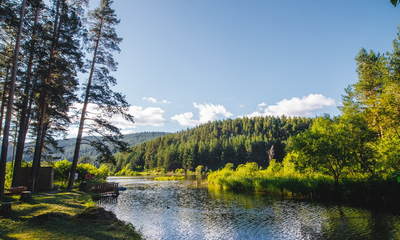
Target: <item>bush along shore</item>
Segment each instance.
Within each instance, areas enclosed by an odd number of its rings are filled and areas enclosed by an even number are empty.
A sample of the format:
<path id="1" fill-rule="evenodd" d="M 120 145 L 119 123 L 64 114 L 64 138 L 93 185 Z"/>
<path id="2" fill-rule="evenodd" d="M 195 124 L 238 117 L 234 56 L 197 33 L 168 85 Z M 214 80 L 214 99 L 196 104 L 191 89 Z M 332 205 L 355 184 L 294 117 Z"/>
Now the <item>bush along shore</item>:
<path id="1" fill-rule="evenodd" d="M 35 194 L 29 202 L 23 202 L 19 201 L 14 197 L 9 197 L 6 201 L 11 202 L 12 210 L 8 216 L 0 216 L 0 239 L 56 239 L 60 240 L 69 239 L 81 239 L 86 240 L 97 239 L 130 239 L 135 240 L 142 239 L 141 235 L 135 230 L 133 226 L 117 219 L 114 213 L 105 210 L 96 206 L 90 195 L 82 192 L 73 191 L 75 192 L 66 192 Z"/>
<path id="2" fill-rule="evenodd" d="M 321 202 L 347 204 L 354 206 L 373 208 L 385 209 L 393 211 L 400 211 L 400 184 L 397 179 L 380 179 L 356 177 L 352 178 L 343 178 L 336 182 L 333 177 L 316 173 L 300 173 L 295 170 L 290 162 L 286 160 L 282 163 L 271 162 L 269 167 L 265 169 L 260 169 L 256 163 L 249 163 L 240 165 L 235 169 L 232 164 L 228 164 L 222 169 L 213 172 L 208 175 L 208 184 L 210 188 L 216 188 L 236 192 L 253 192 L 269 194 L 275 196 L 293 199 L 319 201 Z"/>

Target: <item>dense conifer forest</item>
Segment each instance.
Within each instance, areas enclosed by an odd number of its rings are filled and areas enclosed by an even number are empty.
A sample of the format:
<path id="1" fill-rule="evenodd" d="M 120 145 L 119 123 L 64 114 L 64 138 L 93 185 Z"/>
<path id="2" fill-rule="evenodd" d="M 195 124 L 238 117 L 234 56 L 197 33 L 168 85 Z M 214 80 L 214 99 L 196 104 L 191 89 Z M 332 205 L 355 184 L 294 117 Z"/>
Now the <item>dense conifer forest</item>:
<path id="1" fill-rule="evenodd" d="M 116 155 L 117 163 L 117 171 L 128 164 L 132 170 L 138 170 L 160 168 L 167 170 L 174 170 L 180 168 L 188 170 L 193 170 L 197 165 L 202 165 L 210 169 L 216 169 L 222 167 L 228 162 L 236 165 L 251 161 L 256 162 L 262 166 L 267 166 L 270 159 L 282 160 L 285 154 L 285 145 L 288 138 L 308 129 L 312 121 L 310 118 L 267 117 L 258 117 L 254 118 L 241 118 L 237 119 L 211 122 L 188 130 L 179 132 L 175 134 L 170 134 L 147 142 L 132 148 L 130 153 L 120 153 Z"/>

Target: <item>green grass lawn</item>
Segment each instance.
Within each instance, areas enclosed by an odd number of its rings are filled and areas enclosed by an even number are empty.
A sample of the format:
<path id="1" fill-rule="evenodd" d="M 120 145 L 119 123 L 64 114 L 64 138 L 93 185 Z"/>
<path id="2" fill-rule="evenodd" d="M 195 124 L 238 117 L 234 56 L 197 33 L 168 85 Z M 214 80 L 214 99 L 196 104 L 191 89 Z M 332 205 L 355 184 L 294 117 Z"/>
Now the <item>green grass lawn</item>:
<path id="1" fill-rule="evenodd" d="M 88 209 L 96 210 L 95 204 L 89 195 L 79 192 L 65 192 L 59 193 L 38 194 L 33 196 L 32 202 L 28 203 L 23 203 L 16 201 L 12 204 L 13 213 L 9 218 L 0 217 L 0 239 L 27 239 L 31 240 L 36 239 L 52 239 L 56 240 L 71 239 L 87 240 L 92 239 L 141 239 L 141 237 L 134 229 L 132 225 L 128 225 L 113 218 L 106 218 L 89 216 L 82 217 L 83 213 L 88 212 Z"/>

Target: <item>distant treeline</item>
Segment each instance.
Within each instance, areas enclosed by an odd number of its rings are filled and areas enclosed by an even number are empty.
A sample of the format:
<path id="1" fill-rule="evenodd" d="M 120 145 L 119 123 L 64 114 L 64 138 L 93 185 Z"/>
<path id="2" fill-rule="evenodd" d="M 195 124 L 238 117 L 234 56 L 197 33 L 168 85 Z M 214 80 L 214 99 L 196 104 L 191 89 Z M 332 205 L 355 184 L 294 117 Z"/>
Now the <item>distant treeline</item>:
<path id="1" fill-rule="evenodd" d="M 116 169 L 117 171 L 123 168 L 128 164 L 132 170 L 138 170 L 160 168 L 167 170 L 172 170 L 180 168 L 192 170 L 199 165 L 203 165 L 210 169 L 217 169 L 224 166 L 228 162 L 237 165 L 251 161 L 256 162 L 261 166 L 267 166 L 270 158 L 282 160 L 285 154 L 285 142 L 288 138 L 308 129 L 312 121 L 311 119 L 295 117 L 291 118 L 285 117 L 258 117 L 254 118 L 241 118 L 232 120 L 218 121 L 205 124 L 192 129 L 172 134 L 157 138 L 134 147 L 130 153 L 118 153 L 116 157 L 117 162 Z"/>

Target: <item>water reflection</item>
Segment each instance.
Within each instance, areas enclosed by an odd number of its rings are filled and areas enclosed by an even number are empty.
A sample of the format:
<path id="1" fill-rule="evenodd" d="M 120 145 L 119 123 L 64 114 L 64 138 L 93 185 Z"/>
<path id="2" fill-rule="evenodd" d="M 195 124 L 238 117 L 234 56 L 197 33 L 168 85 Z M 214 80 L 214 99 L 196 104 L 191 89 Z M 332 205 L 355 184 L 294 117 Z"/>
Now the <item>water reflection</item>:
<path id="1" fill-rule="evenodd" d="M 341 239 L 400 239 L 400 217 L 382 213 L 352 208 L 335 206 L 325 206 L 320 204 L 272 199 L 262 195 L 254 195 L 236 194 L 210 189 L 193 187 L 197 184 L 186 182 L 159 182 L 141 178 L 132 179 L 118 179 L 122 184 L 126 183 L 128 190 L 124 192 L 115 200 L 102 200 L 99 204 L 107 209 L 114 211 L 120 219 L 133 223 L 136 228 L 142 232 L 147 239 L 250 239 Z"/>

